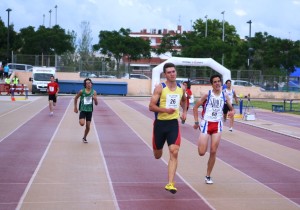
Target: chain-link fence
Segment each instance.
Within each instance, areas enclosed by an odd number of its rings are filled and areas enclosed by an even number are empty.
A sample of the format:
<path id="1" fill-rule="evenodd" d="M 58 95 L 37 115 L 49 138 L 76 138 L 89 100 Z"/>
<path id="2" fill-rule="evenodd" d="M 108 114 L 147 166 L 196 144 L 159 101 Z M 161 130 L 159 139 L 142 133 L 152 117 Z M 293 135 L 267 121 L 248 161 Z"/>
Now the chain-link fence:
<path id="1" fill-rule="evenodd" d="M 231 70 L 231 76 L 232 80 L 236 80 L 245 81 L 252 85 L 261 87 L 262 90 L 271 91 L 289 91 L 300 92 L 300 84 L 299 77 L 292 77 L 273 75 L 263 75 L 261 70 Z M 193 67 L 177 66 L 178 77 L 188 78 L 192 80 L 201 78 L 202 79 L 209 81 L 210 76 L 214 74 L 220 74 L 214 70 L 207 67 Z"/>
<path id="2" fill-rule="evenodd" d="M 113 77 L 120 78 L 131 73 L 143 74 L 151 78 L 152 74 L 152 70 L 156 65 L 150 63 L 142 65 L 132 65 L 128 66 L 128 64 L 120 63 L 118 67 L 115 59 L 104 57 L 99 57 L 93 56 L 83 61 L 77 54 L 67 54 L 62 56 L 52 55 L 25 55 L 17 54 L 13 56 L 13 63 L 19 63 L 30 64 L 36 66 L 55 66 L 58 71 L 71 72 L 86 72 L 81 75 L 88 75 L 91 77 L 96 77 L 109 78 Z M 261 70 L 231 70 L 231 78 L 234 80 L 240 80 L 249 82 L 256 86 L 258 86 L 268 91 L 300 91 L 300 84 L 299 77 L 293 77 L 270 75 L 263 75 Z M 177 77 L 181 78 L 196 79 L 200 78 L 207 80 L 214 74 L 220 74 L 209 67 L 181 66 L 177 66 Z"/>

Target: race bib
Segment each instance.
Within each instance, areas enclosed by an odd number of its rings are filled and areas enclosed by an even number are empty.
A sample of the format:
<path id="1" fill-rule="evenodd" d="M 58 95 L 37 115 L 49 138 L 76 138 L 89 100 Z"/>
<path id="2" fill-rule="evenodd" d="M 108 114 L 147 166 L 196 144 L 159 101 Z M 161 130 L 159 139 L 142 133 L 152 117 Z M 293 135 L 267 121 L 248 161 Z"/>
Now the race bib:
<path id="1" fill-rule="evenodd" d="M 54 87 L 50 86 L 49 88 L 50 92 L 54 92 Z"/>
<path id="2" fill-rule="evenodd" d="M 178 109 L 180 104 L 180 95 L 178 94 L 167 94 L 166 99 L 166 108 L 171 108 Z"/>
<path id="3" fill-rule="evenodd" d="M 85 105 L 92 104 L 92 97 L 90 96 L 88 97 L 84 97 L 84 101 L 83 99 Z"/>
<path id="4" fill-rule="evenodd" d="M 217 119 L 218 115 L 218 110 L 217 109 L 213 109 L 211 118 L 213 119 Z"/>

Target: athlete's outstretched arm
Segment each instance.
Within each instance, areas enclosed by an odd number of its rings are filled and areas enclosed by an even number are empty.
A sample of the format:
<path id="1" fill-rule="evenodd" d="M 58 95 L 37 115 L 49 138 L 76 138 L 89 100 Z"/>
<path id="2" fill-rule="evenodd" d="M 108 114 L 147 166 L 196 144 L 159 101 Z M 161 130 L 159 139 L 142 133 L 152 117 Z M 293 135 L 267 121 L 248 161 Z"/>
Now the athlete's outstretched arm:
<path id="1" fill-rule="evenodd" d="M 74 99 L 74 112 L 77 113 L 78 113 L 78 109 L 77 106 L 78 102 L 77 104 L 78 100 L 78 99 L 82 94 L 82 90 L 80 90 L 77 94 Z"/>
<path id="2" fill-rule="evenodd" d="M 98 93 L 94 90 L 93 98 L 95 106 L 96 105 L 98 105 L 97 94 Z"/>
<path id="3" fill-rule="evenodd" d="M 206 100 L 207 100 L 208 94 L 205 94 L 204 96 L 199 99 L 196 103 L 193 108 L 193 112 L 195 123 L 193 127 L 196 129 L 199 128 L 199 123 L 198 108 L 202 105 L 203 105 Z"/>
<path id="4" fill-rule="evenodd" d="M 181 116 L 182 121 L 183 120 L 186 120 L 187 108 L 187 97 L 185 93 L 186 91 L 185 86 L 181 85 L 183 91 L 183 95 L 182 96 L 180 105 L 181 105 L 183 112 Z"/>

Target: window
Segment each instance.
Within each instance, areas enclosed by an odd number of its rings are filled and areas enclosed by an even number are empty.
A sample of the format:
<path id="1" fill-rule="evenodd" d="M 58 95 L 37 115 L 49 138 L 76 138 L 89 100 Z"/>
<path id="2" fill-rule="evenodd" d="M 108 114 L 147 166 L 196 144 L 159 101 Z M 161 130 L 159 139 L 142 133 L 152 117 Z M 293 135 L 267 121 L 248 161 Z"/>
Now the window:
<path id="1" fill-rule="evenodd" d="M 153 46 L 156 46 L 157 45 L 156 40 L 156 38 L 151 38 L 150 40 L 151 44 L 149 45 Z"/>
<path id="2" fill-rule="evenodd" d="M 25 72 L 26 68 L 25 70 L 25 65 L 16 65 L 16 69 L 19 70 L 24 70 Z"/>
<path id="3" fill-rule="evenodd" d="M 42 73 L 38 73 L 34 74 L 34 80 L 39 81 L 50 81 L 50 79 L 51 75 Z"/>

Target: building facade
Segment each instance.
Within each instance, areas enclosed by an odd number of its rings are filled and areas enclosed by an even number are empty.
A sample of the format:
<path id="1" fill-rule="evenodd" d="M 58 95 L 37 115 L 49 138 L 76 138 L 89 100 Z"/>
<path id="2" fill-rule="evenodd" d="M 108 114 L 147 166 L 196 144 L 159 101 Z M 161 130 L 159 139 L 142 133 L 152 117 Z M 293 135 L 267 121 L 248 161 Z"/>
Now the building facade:
<path id="1" fill-rule="evenodd" d="M 182 28 L 179 24 L 176 30 L 158 29 L 152 29 L 148 32 L 147 29 L 143 29 L 139 32 L 131 32 L 130 35 L 132 37 L 137 37 L 145 39 L 143 40 L 148 40 L 150 41 L 150 45 L 152 49 L 158 49 L 161 44 L 163 37 L 167 35 L 168 34 L 172 36 L 172 35 L 181 34 L 183 33 Z M 141 59 L 136 61 L 132 61 L 131 60 L 130 65 L 132 72 L 143 73 L 149 76 L 151 73 L 152 68 L 163 62 L 172 56 L 170 52 L 164 54 L 158 55 L 153 52 L 151 52 L 151 58 L 149 59 Z M 128 60 L 126 56 L 124 56 L 122 61 L 124 62 L 122 63 L 128 64 Z M 180 51 L 180 46 L 179 46 L 175 49 Z"/>

